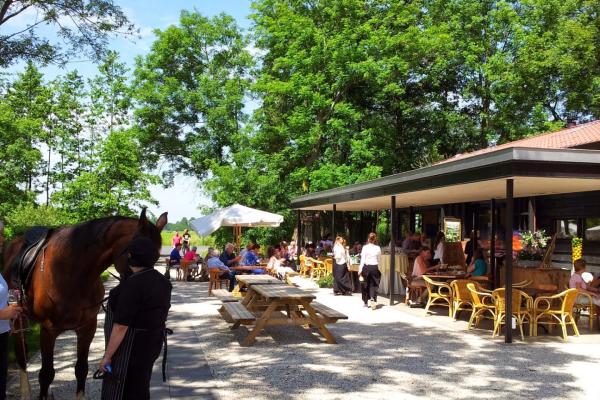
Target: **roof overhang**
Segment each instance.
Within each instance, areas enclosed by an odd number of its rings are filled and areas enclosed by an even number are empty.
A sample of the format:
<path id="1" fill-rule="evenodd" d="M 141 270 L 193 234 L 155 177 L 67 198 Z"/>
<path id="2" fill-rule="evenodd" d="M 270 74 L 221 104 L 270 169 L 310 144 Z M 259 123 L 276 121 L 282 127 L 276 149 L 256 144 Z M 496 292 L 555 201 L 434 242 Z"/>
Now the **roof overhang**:
<path id="1" fill-rule="evenodd" d="M 412 206 L 418 207 L 506 198 L 506 180 L 510 178 L 514 179 L 514 197 L 525 197 L 600 190 L 600 151 L 572 149 L 551 149 L 509 148 L 481 155 L 440 164 L 389 176 L 366 182 L 306 195 L 293 199 L 291 204 L 294 209 L 307 210 L 331 210 L 334 203 L 338 211 L 354 211 L 390 209 L 390 196 L 396 196 L 396 207 L 401 208 Z"/>

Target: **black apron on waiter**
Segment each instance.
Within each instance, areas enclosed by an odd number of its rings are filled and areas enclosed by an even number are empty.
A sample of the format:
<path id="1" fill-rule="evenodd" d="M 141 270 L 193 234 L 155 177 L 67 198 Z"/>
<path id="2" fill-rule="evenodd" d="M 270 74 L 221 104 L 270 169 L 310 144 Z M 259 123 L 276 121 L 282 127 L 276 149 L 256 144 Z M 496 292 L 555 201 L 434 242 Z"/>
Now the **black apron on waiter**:
<path id="1" fill-rule="evenodd" d="M 148 268 L 133 274 L 110 291 L 105 323 L 105 339 L 108 344 L 114 322 L 128 327 L 126 334 L 118 349 L 112 357 L 112 373 L 104 375 L 101 400 L 128 400 L 149 399 L 149 385 L 154 363 L 161 351 L 165 333 L 165 323 L 170 305 L 170 300 L 172 285 L 162 274 L 152 268 Z"/>

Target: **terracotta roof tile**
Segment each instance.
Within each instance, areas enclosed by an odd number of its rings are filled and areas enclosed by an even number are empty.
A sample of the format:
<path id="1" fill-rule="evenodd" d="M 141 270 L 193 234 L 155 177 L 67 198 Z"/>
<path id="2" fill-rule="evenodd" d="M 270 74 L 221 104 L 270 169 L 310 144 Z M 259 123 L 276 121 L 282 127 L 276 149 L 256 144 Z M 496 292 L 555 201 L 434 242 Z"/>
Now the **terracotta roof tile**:
<path id="1" fill-rule="evenodd" d="M 440 162 L 442 163 L 470 157 L 507 148 L 516 147 L 524 147 L 546 149 L 556 149 L 577 147 L 588 144 L 600 142 L 600 119 L 590 122 L 552 132 L 545 133 L 515 141 L 467 153 L 457 155 Z"/>

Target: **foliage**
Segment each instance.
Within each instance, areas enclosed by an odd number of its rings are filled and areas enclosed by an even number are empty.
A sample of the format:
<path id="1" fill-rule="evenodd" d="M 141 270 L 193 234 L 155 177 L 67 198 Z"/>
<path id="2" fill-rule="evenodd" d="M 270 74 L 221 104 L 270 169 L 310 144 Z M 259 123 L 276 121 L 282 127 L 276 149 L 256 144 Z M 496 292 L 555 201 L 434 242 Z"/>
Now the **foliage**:
<path id="1" fill-rule="evenodd" d="M 582 258 L 583 254 L 583 239 L 578 237 L 574 237 L 571 239 L 572 255 L 572 260 L 574 261 Z"/>
<path id="2" fill-rule="evenodd" d="M 28 229 L 35 226 L 57 227 L 68 222 L 67 216 L 62 210 L 49 206 L 38 206 L 32 203 L 28 203 L 19 205 L 8 213 L 6 217 L 6 238 L 10 239 L 15 236 L 22 234 Z"/>
<path id="3" fill-rule="evenodd" d="M 549 243 L 550 238 L 544 230 L 538 230 L 536 231 L 524 231 L 520 232 L 520 242 L 522 246 L 522 250 L 518 253 L 518 258 L 522 260 L 541 260 L 543 256 L 543 252 Z"/>
<path id="4" fill-rule="evenodd" d="M 3 32 L 0 36 L 0 66 L 6 67 L 21 60 L 44 63 L 63 63 L 75 56 L 85 56 L 97 59 L 102 57 L 106 49 L 109 36 L 114 34 L 133 35 L 136 31 L 121 8 L 109 0 L 55 0 L 51 1 L 33 0 L 4 0 L 0 8 L 0 28 Z M 55 29 L 58 40 L 52 41 L 38 34 L 46 25 Z M 25 26 L 10 27 L 11 19 L 20 15 L 27 15 L 31 18 Z"/>
<path id="5" fill-rule="evenodd" d="M 388 221 L 388 217 L 386 215 L 382 214 L 379 219 L 376 227 L 376 231 L 378 242 L 380 246 L 388 246 L 391 240 L 390 225 Z"/>
<path id="6" fill-rule="evenodd" d="M 321 278 L 317 281 L 318 286 L 321 288 L 332 288 L 333 286 L 334 280 L 333 275 L 329 274 Z"/>

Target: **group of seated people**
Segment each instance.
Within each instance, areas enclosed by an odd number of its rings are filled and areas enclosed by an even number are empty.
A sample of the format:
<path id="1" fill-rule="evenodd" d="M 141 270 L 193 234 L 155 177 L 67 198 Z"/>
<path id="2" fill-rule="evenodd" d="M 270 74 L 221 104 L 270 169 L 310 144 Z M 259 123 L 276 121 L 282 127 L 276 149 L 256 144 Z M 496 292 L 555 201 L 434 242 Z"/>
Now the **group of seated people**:
<path id="1" fill-rule="evenodd" d="M 234 289 L 236 282 L 235 276 L 241 274 L 247 273 L 256 274 L 263 274 L 269 271 L 274 271 L 277 276 L 281 279 L 285 279 L 286 274 L 295 273 L 293 260 L 295 259 L 295 242 L 292 241 L 289 247 L 285 241 L 276 246 L 269 247 L 267 253 L 268 261 L 265 267 L 261 267 L 260 249 L 260 245 L 256 244 L 250 243 L 237 256 L 234 252 L 234 244 L 228 243 L 223 251 L 220 255 L 217 250 L 210 248 L 206 258 L 206 262 L 208 270 L 219 269 L 219 279 L 229 280 L 229 292 Z M 257 268 L 236 268 L 239 267 L 256 267 Z"/>
<path id="2" fill-rule="evenodd" d="M 186 280 L 191 280 L 197 273 L 199 269 L 199 265 L 202 261 L 201 257 L 197 253 L 197 247 L 193 246 L 191 249 L 187 249 L 182 257 L 181 253 L 182 247 L 182 243 L 177 243 L 170 253 L 169 260 L 169 265 L 165 274 L 169 279 L 170 277 L 169 272 L 170 268 L 174 268 L 178 269 L 181 268 L 181 261 L 184 260 L 188 262 L 188 276 L 185 277 Z"/>

